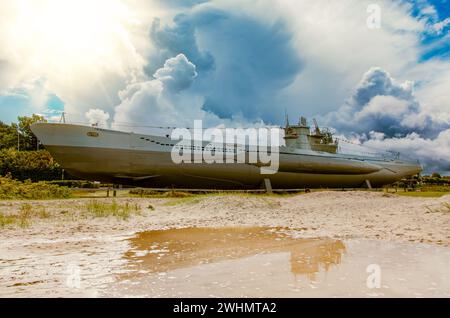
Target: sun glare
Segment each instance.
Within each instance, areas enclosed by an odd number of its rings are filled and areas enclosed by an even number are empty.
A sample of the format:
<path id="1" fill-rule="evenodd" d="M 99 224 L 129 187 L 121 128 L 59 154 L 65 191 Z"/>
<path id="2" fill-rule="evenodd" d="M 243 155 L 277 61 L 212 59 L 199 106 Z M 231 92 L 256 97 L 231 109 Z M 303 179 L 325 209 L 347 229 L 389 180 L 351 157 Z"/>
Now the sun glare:
<path id="1" fill-rule="evenodd" d="M 14 38 L 21 43 L 22 49 L 27 49 L 32 63 L 37 64 L 45 63 L 47 67 L 52 67 L 60 70 L 103 63 L 114 62 L 115 56 L 127 42 L 127 27 L 133 19 L 128 9 L 118 0 L 38 0 L 34 1 L 20 1 L 17 18 L 14 25 L 10 28 L 15 31 Z"/>

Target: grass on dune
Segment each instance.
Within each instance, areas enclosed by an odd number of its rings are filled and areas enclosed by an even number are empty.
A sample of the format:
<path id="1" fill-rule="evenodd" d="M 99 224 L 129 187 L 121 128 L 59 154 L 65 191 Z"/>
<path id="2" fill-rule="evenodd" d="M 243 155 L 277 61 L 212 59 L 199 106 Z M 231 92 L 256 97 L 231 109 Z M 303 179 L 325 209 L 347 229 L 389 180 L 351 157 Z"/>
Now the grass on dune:
<path id="1" fill-rule="evenodd" d="M 450 214 L 450 203 L 443 203 L 443 206 L 445 210 L 445 212 L 449 212 Z"/>
<path id="2" fill-rule="evenodd" d="M 439 207 L 426 207 L 426 208 L 428 211 L 428 213 L 450 213 L 450 203 L 444 202 L 446 203 L 442 203 Z"/>
<path id="3" fill-rule="evenodd" d="M 288 193 L 279 194 L 273 193 L 274 194 L 259 193 L 233 192 L 216 192 L 218 193 L 196 194 L 192 194 L 186 193 L 186 196 L 178 197 L 165 196 L 165 198 L 169 198 L 173 199 L 163 204 L 166 206 L 174 206 L 186 204 L 196 204 L 207 198 L 218 197 L 230 197 L 250 198 L 254 198 L 263 200 L 270 206 L 274 208 L 278 206 L 276 202 L 271 202 L 270 198 L 271 199 L 281 198 L 286 197 L 293 197 L 298 195 L 302 193 L 294 193 L 296 194 Z"/>
<path id="4" fill-rule="evenodd" d="M 95 199 L 106 198 L 108 193 L 107 190 L 103 189 L 100 190 L 96 189 L 89 189 L 81 190 L 77 189 L 75 190 L 71 190 L 72 194 L 72 198 L 81 199 Z M 112 198 L 128 198 L 139 197 L 131 194 L 129 190 L 119 189 L 111 189 L 109 192 L 109 197 Z M 114 191 L 116 191 L 116 197 L 113 196 Z"/>
<path id="5" fill-rule="evenodd" d="M 50 218 L 50 215 L 44 207 L 34 207 L 29 204 L 22 204 L 19 209 L 18 213 L 12 214 L 5 214 L 0 212 L 0 228 L 11 226 L 18 226 L 22 228 L 29 227 L 32 223 L 33 219 L 45 219 Z"/>
<path id="6" fill-rule="evenodd" d="M 204 195 L 201 199 L 201 197 L 196 196 L 195 198 L 194 196 L 192 197 L 179 198 L 173 199 L 165 203 L 164 205 L 170 207 L 187 204 L 196 204 L 200 202 L 203 197 L 204 199 L 205 197 Z"/>
<path id="7" fill-rule="evenodd" d="M 132 203 L 128 203 L 120 204 L 115 201 L 109 202 L 104 202 L 97 200 L 91 200 L 85 204 L 80 215 L 95 218 L 103 218 L 114 217 L 121 220 L 127 220 L 131 217 L 137 215 L 142 215 L 142 209 L 138 204 Z M 14 213 L 6 213 L 0 212 L 0 228 L 15 227 L 26 228 L 32 225 L 34 221 L 38 220 L 49 219 L 56 217 L 56 215 L 51 215 L 46 209 L 46 208 L 39 205 L 35 206 L 25 203 L 26 204 L 21 204 L 18 211 Z M 74 214 L 66 210 L 64 214 L 74 217 L 74 221 L 79 214 Z M 149 205 L 148 209 L 153 211 L 154 207 Z"/>
<path id="8" fill-rule="evenodd" d="M 86 204 L 85 208 L 88 215 L 93 217 L 100 218 L 114 217 L 125 220 L 129 219 L 132 215 L 141 215 L 141 207 L 137 204 L 132 204 L 128 203 L 122 204 L 117 203 L 115 200 L 111 202 L 104 202 L 96 200 L 91 200 Z"/>
<path id="9" fill-rule="evenodd" d="M 231 196 L 254 197 L 278 197 L 295 196 L 300 194 L 304 194 L 304 192 L 294 193 L 284 192 L 286 193 L 280 193 L 280 192 L 269 194 L 265 192 L 255 192 L 233 191 L 226 191 L 208 192 L 208 191 L 192 193 L 191 192 L 171 191 L 164 192 L 146 189 L 134 189 L 129 192 L 129 196 L 133 197 L 156 198 L 180 198 L 197 197 L 195 198 L 222 196 Z"/>
<path id="10" fill-rule="evenodd" d="M 450 187 L 448 186 L 425 185 L 412 190 L 400 188 L 385 188 L 384 190 L 389 193 L 407 197 L 414 197 L 421 198 L 419 197 L 428 198 L 438 198 L 442 197 L 446 195 L 450 195 Z"/>
<path id="11" fill-rule="evenodd" d="M 9 226 L 16 225 L 17 223 L 17 217 L 15 216 L 10 215 L 6 215 L 2 213 L 0 213 L 0 228 L 3 228 Z"/>
<path id="12" fill-rule="evenodd" d="M 418 192 L 400 192 L 396 193 L 397 195 L 409 197 L 418 197 L 433 198 L 437 198 L 442 197 L 446 195 L 450 195 L 450 192 L 432 191 L 423 191 L 425 192 L 420 191 Z"/>
<path id="13" fill-rule="evenodd" d="M 444 212 L 450 213 L 450 203 L 444 203 L 442 204 Z"/>

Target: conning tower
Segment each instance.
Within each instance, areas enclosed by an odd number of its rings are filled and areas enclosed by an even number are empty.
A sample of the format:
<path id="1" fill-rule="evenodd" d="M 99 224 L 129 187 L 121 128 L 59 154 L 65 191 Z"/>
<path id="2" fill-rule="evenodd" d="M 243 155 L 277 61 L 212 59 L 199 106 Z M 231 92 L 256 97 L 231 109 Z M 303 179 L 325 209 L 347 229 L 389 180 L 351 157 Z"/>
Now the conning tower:
<path id="1" fill-rule="evenodd" d="M 338 142 L 334 140 L 332 133 L 326 129 L 320 129 L 315 118 L 314 120 L 315 128 L 312 132 L 305 117 L 301 117 L 299 121 L 298 125 L 290 125 L 288 117 L 286 121 L 285 135 L 286 147 L 293 149 L 306 149 L 320 152 L 337 153 L 338 147 Z"/>

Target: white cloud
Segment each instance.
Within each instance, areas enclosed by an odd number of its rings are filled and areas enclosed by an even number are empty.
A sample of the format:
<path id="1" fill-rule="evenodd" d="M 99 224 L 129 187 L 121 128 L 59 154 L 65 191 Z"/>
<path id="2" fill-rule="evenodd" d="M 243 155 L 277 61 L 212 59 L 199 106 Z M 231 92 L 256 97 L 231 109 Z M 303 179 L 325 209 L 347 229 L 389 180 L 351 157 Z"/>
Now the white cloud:
<path id="1" fill-rule="evenodd" d="M 424 29 L 424 25 L 409 15 L 409 6 L 390 1 L 377 1 L 382 10 L 382 29 L 368 29 L 366 23 L 368 15 L 366 10 L 371 1 L 355 1 L 351 0 L 335 1 L 285 1 L 278 2 L 281 8 L 290 19 L 298 52 L 306 62 L 305 69 L 298 76 L 297 80 L 286 92 L 286 96 L 282 101 L 287 104 L 291 98 L 300 102 L 296 105 L 290 106 L 291 112 L 301 111 L 309 116 L 324 113 L 335 110 L 342 105 L 351 93 L 352 89 L 366 71 L 373 66 L 379 66 L 395 74 L 401 74 L 417 62 L 420 51 L 418 47 L 419 41 L 418 34 Z"/>
<path id="2" fill-rule="evenodd" d="M 401 100 L 393 96 L 387 96 L 379 95 L 371 99 L 367 106 L 363 108 L 360 112 L 356 113 L 355 118 L 358 121 L 365 120 L 371 117 L 379 117 L 386 116 L 395 118 L 399 118 L 410 112 L 409 111 L 409 106 L 408 101 Z"/>
<path id="3" fill-rule="evenodd" d="M 82 0 L 45 0 L 41 1 L 1 1 L 0 9 L 0 91 L 15 90 L 31 79 L 38 78 L 45 80 L 47 90 L 65 101 L 69 119 L 82 120 L 85 112 L 94 106 L 111 110 L 117 102 L 117 93 L 135 73 L 139 73 L 145 62 L 143 56 L 147 47 L 139 39 L 146 36 L 146 26 L 136 23 L 132 9 L 121 0 L 98 0 L 94 1 Z"/>
<path id="4" fill-rule="evenodd" d="M 450 173 L 450 129 L 442 131 L 435 139 L 422 138 L 418 133 L 413 133 L 403 138 L 388 138 L 386 139 L 379 135 L 364 143 L 364 145 L 381 149 L 386 149 L 401 152 L 411 159 L 419 159 L 428 173 L 438 171 Z"/>
<path id="5" fill-rule="evenodd" d="M 448 20 L 439 21 L 434 7 L 421 2 L 419 18 L 412 17 L 412 4 L 397 1 L 380 0 L 382 27 L 374 30 L 367 27 L 367 7 L 373 0 L 278 0 L 243 1 L 239 0 L 192 1 L 98 0 L 94 6 L 107 3 L 109 8 L 123 8 L 98 17 L 110 27 L 93 30 L 92 38 L 108 29 L 99 43 L 103 50 L 91 50 L 91 54 L 73 54 L 85 47 L 76 28 L 84 18 L 89 23 L 96 20 L 91 11 L 78 19 L 71 17 L 76 23 L 67 26 L 61 18 L 60 29 L 75 36 L 72 43 L 69 37 L 63 37 L 57 51 L 49 40 L 50 33 L 39 29 L 38 17 L 48 13 L 39 11 L 37 3 L 31 3 L 31 29 L 20 18 L 20 1 L 4 1 L 0 3 L 0 91 L 14 91 L 37 78 L 45 79 L 45 91 L 58 95 L 65 103 L 69 120 L 82 121 L 89 109 L 100 109 L 111 115 L 117 129 L 121 123 L 162 126 L 191 126 L 193 119 L 204 119 L 211 125 L 234 122 L 245 123 L 262 120 L 267 123 L 282 124 L 285 109 L 292 115 L 323 116 L 341 108 L 342 120 L 330 121 L 342 133 L 359 135 L 374 140 L 395 140 L 392 145 L 403 145 L 394 138 L 399 131 L 405 137 L 405 144 L 415 140 L 425 145 L 443 143 L 440 131 L 445 131 L 450 121 L 450 61 L 436 58 L 420 62 L 420 56 L 434 47 L 423 47 L 421 36 L 432 28 L 437 32 L 445 30 Z M 370 89 L 378 82 L 371 76 L 364 87 L 361 76 L 375 66 L 386 71 L 381 77 L 382 90 Z M 370 94 L 365 102 L 348 99 L 359 97 L 354 89 Z M 69 54 L 61 54 L 66 48 L 76 48 Z M 70 0 L 74 9 L 79 8 L 75 0 Z M 94 2 L 82 0 L 85 5 Z M 46 3 L 59 0 L 42 0 Z"/>
<path id="6" fill-rule="evenodd" d="M 46 115 L 57 110 L 49 110 L 49 105 L 57 99 L 58 99 L 58 106 L 62 106 L 58 98 L 48 90 L 46 80 L 38 79 L 27 82 L 23 82 L 18 86 L 10 89 L 6 89 L 0 93 L 0 112 L 1 116 L 0 120 L 8 122 L 16 120 L 18 116 L 29 115 L 34 113 Z"/>
<path id="7" fill-rule="evenodd" d="M 389 73 L 380 68 L 371 68 L 363 77 L 363 78 L 354 90 L 352 97 L 337 111 L 329 114 L 327 118 L 328 122 L 341 131 L 346 132 L 366 133 L 370 131 L 382 132 L 389 136 L 407 135 L 412 132 L 417 132 L 429 136 L 436 136 L 441 130 L 450 126 L 450 123 L 441 120 L 437 120 L 427 111 L 423 109 L 417 100 L 413 91 L 413 83 L 409 81 L 399 82 L 393 78 Z"/>
<path id="8" fill-rule="evenodd" d="M 196 66 L 189 61 L 184 54 L 180 54 L 173 58 L 169 59 L 165 62 L 164 67 L 158 70 L 154 75 L 155 78 L 163 83 L 164 87 L 176 93 L 186 89 L 190 87 L 197 76 Z"/>
<path id="9" fill-rule="evenodd" d="M 108 128 L 108 121 L 110 118 L 110 114 L 109 114 L 104 111 L 100 109 L 90 109 L 85 115 L 88 120 L 90 125 L 93 125 L 105 128 Z"/>
<path id="10" fill-rule="evenodd" d="M 246 117 L 256 114 L 268 122 L 277 123 L 283 119 L 284 107 L 293 114 L 315 115 L 337 109 L 349 95 L 349 91 L 367 69 L 376 64 L 396 74 L 400 74 L 414 65 L 420 52 L 418 33 L 424 30 L 425 23 L 410 17 L 410 5 L 385 0 L 378 2 L 382 9 L 382 30 L 371 30 L 367 28 L 367 6 L 374 1 L 346 0 L 332 2 L 325 0 L 312 1 L 306 0 L 255 1 L 217 0 L 190 8 L 195 4 L 205 1 L 192 1 L 184 7 L 178 6 L 178 2 L 131 0 L 115 0 L 109 6 L 124 8 L 125 16 L 113 23 L 120 32 L 112 32 L 113 51 L 107 58 L 101 58 L 87 66 L 82 64 L 61 74 L 48 63 L 32 63 L 37 69 L 25 63 L 29 50 L 20 50 L 19 42 L 8 30 L 15 30 L 14 25 L 19 8 L 15 2 L 4 4 L 4 16 L 0 16 L 5 25 L 0 31 L 6 33 L 6 42 L 0 45 L 0 60 L 15 61 L 11 78 L 38 73 L 48 80 L 49 88 L 66 102 L 69 116 L 82 116 L 89 108 L 98 107 L 111 112 L 120 101 L 116 93 L 124 88 L 127 83 L 142 79 L 143 57 L 156 50 L 159 38 L 148 40 L 148 30 L 155 17 L 161 17 L 161 25 L 173 25 L 172 17 L 180 12 L 200 19 L 190 32 L 181 34 L 183 41 L 175 51 L 159 60 L 150 58 L 148 67 L 154 70 L 161 68 L 166 59 L 172 57 L 185 50 L 189 53 L 189 37 L 202 53 L 212 51 L 219 67 L 208 76 L 199 73 L 198 88 L 204 96 L 208 91 L 218 99 L 228 97 L 227 105 L 234 113 Z M 234 22 L 238 27 L 261 25 L 252 38 L 253 30 L 241 29 L 240 34 L 232 31 Z M 283 77 L 276 73 L 276 66 L 285 68 L 284 64 L 291 65 L 292 72 Z M 245 96 L 239 90 L 244 82 L 256 84 L 245 89 Z M 211 86 L 221 80 L 225 80 L 227 87 L 218 86 L 211 90 Z M 186 57 L 202 68 L 194 55 L 187 53 Z M 302 61 L 301 68 L 294 67 L 294 56 Z M 250 48 L 265 45 L 258 50 L 260 56 L 253 53 Z M 216 109 L 216 101 L 210 99 L 209 108 Z M 282 28 L 270 28 L 280 21 L 284 23 Z M 279 51 L 269 60 L 270 52 L 278 47 Z M 10 48 L 18 58 L 14 59 L 5 48 Z M 224 12 L 223 18 L 212 9 Z M 263 42 L 263 38 L 272 38 L 273 41 Z M 282 35 L 277 42 L 276 31 Z M 33 54 L 33 58 L 40 58 L 41 54 Z M 211 10 L 210 16 L 201 12 Z M 266 64 L 267 74 L 261 71 Z M 203 63 L 209 63 L 206 54 Z M 207 24 L 215 20 L 216 25 Z M 265 106 L 263 101 L 271 99 Z M 32 36 L 25 33 L 25 39 Z M 268 96 L 260 97 L 266 91 Z M 240 41 L 240 35 L 246 36 Z M 223 22 L 231 19 L 230 23 Z"/>
<path id="11" fill-rule="evenodd" d="M 450 18 L 447 18 L 443 20 L 438 22 L 433 25 L 434 30 L 439 34 L 441 34 L 445 28 L 449 25 L 450 25 Z"/>
<path id="12" fill-rule="evenodd" d="M 328 117 L 329 123 L 341 131 L 354 136 L 365 146 L 373 148 L 384 149 L 401 152 L 408 157 L 422 160 L 428 170 L 445 171 L 449 170 L 450 160 L 449 146 L 450 142 L 450 122 L 444 118 L 440 118 L 428 108 L 422 107 L 415 96 L 412 83 L 408 81 L 398 82 L 387 72 L 379 68 L 373 68 L 368 71 L 355 89 L 352 97 L 337 112 L 331 113 Z"/>
<path id="13" fill-rule="evenodd" d="M 195 66 L 183 55 L 168 59 L 163 67 L 155 72 L 154 79 L 149 79 L 131 83 L 123 90 L 119 94 L 121 102 L 115 109 L 113 126 L 122 129 L 130 129 L 129 125 L 158 126 L 169 126 L 186 125 L 191 126 L 194 119 L 201 119 L 205 117 L 205 113 L 201 110 L 202 100 L 200 97 L 184 92 L 192 83 L 195 79 L 197 75 Z"/>
<path id="14" fill-rule="evenodd" d="M 232 119 L 224 120 L 202 108 L 206 97 L 188 89 L 195 82 L 197 77 L 196 66 L 182 54 L 166 61 L 161 69 L 156 70 L 154 78 L 131 83 L 123 90 L 119 94 L 121 102 L 115 109 L 113 127 L 121 130 L 136 131 L 161 134 L 165 131 L 170 132 L 171 129 L 158 129 L 172 127 L 192 127 L 195 120 L 202 120 L 206 128 L 219 126 L 225 124 L 229 127 L 241 127 L 250 125 L 247 119 L 238 115 Z"/>

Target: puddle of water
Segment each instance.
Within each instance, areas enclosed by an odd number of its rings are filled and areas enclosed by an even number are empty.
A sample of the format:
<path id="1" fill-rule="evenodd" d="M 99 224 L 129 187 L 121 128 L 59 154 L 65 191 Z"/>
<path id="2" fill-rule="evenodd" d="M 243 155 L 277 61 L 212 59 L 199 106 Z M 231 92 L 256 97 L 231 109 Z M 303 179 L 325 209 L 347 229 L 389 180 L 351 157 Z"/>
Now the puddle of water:
<path id="1" fill-rule="evenodd" d="M 349 241 L 345 242 L 329 239 L 298 239 L 299 231 L 275 228 L 254 228 L 208 229 L 191 228 L 175 230 L 144 232 L 129 241 L 131 248 L 124 256 L 127 264 L 127 273 L 117 276 L 117 281 L 105 290 L 107 296 L 170 297 L 373 297 L 450 297 L 450 249 L 426 245 L 401 244 L 373 241 Z M 380 288 L 370 289 L 367 283 L 370 274 L 366 271 L 371 263 L 380 267 Z"/>
<path id="2" fill-rule="evenodd" d="M 333 265 L 340 264 L 345 248 L 343 242 L 326 239 L 314 239 L 304 240 L 294 239 L 287 230 L 263 228 L 244 228 L 204 229 L 193 228 L 189 229 L 146 232 L 131 240 L 132 249 L 125 254 L 125 258 L 131 261 L 131 266 L 134 270 L 152 273 L 162 273 L 188 267 L 198 266 L 228 260 L 235 260 L 260 254 L 290 253 L 290 271 L 296 275 L 307 275 L 310 279 L 314 279 L 314 274 L 320 271 L 322 266 L 326 271 Z"/>

